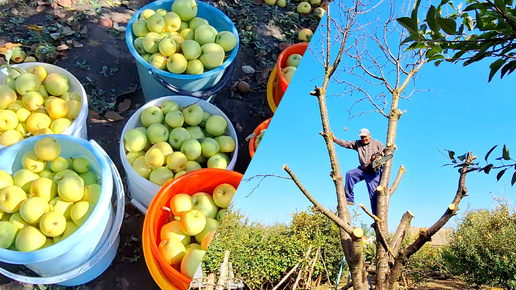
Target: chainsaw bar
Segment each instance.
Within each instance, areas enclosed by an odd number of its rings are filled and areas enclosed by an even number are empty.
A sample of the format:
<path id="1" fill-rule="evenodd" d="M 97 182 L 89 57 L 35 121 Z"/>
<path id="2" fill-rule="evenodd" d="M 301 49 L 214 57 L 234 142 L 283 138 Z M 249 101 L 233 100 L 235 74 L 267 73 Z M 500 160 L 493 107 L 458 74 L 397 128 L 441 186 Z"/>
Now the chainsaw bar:
<path id="1" fill-rule="evenodd" d="M 382 165 L 383 165 L 389 160 L 393 158 L 393 154 L 389 154 L 382 157 L 383 158 L 373 160 L 372 166 L 375 171 L 379 170 Z"/>

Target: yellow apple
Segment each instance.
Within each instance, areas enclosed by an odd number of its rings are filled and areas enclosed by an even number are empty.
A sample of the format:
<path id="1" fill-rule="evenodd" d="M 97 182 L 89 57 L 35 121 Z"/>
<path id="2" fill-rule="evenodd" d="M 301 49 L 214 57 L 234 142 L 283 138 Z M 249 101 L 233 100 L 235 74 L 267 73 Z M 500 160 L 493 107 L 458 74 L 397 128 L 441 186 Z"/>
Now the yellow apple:
<path id="1" fill-rule="evenodd" d="M 42 177 L 40 177 L 40 178 L 32 182 L 29 193 L 29 197 L 39 197 L 43 198 L 48 202 L 54 198 L 57 194 L 57 189 L 56 185 L 53 181 L 53 180 L 48 178 Z"/>
<path id="2" fill-rule="evenodd" d="M 59 142 L 56 138 L 52 137 L 46 137 L 37 141 L 34 148 L 35 154 L 41 159 L 47 161 L 52 161 L 56 159 L 59 155 L 61 151 L 61 147 Z"/>
<path id="3" fill-rule="evenodd" d="M 39 173 L 45 169 L 47 165 L 45 161 L 38 158 L 34 151 L 35 150 L 30 150 L 26 152 L 25 152 L 22 157 L 22 166 L 26 169 L 30 170 L 30 171 L 35 173 Z"/>
<path id="4" fill-rule="evenodd" d="M 59 236 L 53 238 L 54 243 L 58 243 L 71 235 L 79 228 L 73 221 L 70 220 L 66 222 L 66 228 L 63 234 Z"/>
<path id="5" fill-rule="evenodd" d="M 79 227 L 84 224 L 84 222 L 88 219 L 92 212 L 95 206 L 86 201 L 80 201 L 75 203 L 72 207 L 70 212 L 70 216 L 74 223 Z"/>
<path id="6" fill-rule="evenodd" d="M 41 231 L 45 236 L 50 237 L 56 237 L 64 233 L 67 224 L 66 219 L 62 214 L 55 212 L 49 212 L 44 214 L 39 223 L 39 227 Z"/>
<path id="7" fill-rule="evenodd" d="M 46 237 L 41 231 L 34 227 L 29 225 L 20 230 L 16 238 L 15 244 L 17 249 L 22 252 L 27 252 L 34 251 L 42 247 L 46 242 Z"/>
<path id="8" fill-rule="evenodd" d="M 76 175 L 68 175 L 63 178 L 58 184 L 57 190 L 60 198 L 66 201 L 76 202 L 81 200 L 84 196 L 84 183 L 83 179 Z"/>
<path id="9" fill-rule="evenodd" d="M 48 202 L 45 198 L 39 197 L 29 197 L 21 206 L 19 212 L 23 219 L 29 224 L 37 224 L 45 213 L 49 212 L 49 206 Z"/>

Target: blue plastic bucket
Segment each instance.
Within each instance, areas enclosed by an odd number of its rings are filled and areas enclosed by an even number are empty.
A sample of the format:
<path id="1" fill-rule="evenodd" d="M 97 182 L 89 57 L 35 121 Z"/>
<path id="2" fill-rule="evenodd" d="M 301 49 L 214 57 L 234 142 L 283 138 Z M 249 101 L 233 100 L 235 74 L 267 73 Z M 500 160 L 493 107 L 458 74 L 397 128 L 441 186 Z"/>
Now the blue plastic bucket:
<path id="1" fill-rule="evenodd" d="M 90 160 L 90 167 L 101 179 L 101 191 L 99 199 L 91 215 L 79 229 L 67 238 L 52 246 L 31 252 L 21 252 L 4 249 L 0 249 L 0 274 L 23 283 L 40 284 L 58 284 L 66 286 L 73 286 L 86 283 L 94 279 L 107 269 L 113 260 L 118 248 L 119 242 L 118 236 L 124 213 L 125 201 L 123 185 L 119 174 L 114 164 L 101 147 L 93 141 L 88 141 L 73 136 L 61 135 L 45 135 L 30 138 L 9 147 L 0 153 L 0 169 L 12 173 L 21 168 L 20 161 L 24 153 L 33 148 L 36 141 L 47 136 L 52 136 L 61 142 L 61 155 L 74 157 L 82 156 Z M 35 277 L 16 274 L 6 269 L 12 269 L 12 265 L 23 265 L 40 276 Z M 113 181 L 117 190 L 113 191 Z"/>
<path id="2" fill-rule="evenodd" d="M 224 63 L 219 67 L 199 75 L 176 74 L 154 68 L 138 54 L 134 47 L 133 42 L 135 38 L 132 32 L 132 24 L 139 18 L 142 11 L 146 9 L 151 9 L 155 10 L 161 8 L 171 12 L 171 7 L 174 1 L 166 0 L 161 0 L 146 5 L 133 15 L 127 26 L 126 35 L 126 42 L 130 51 L 135 58 L 142 88 L 146 102 L 161 97 L 171 95 L 184 95 L 207 99 L 225 86 L 229 82 L 233 68 L 233 62 L 238 54 L 239 44 L 238 32 L 235 26 L 229 18 L 218 9 L 204 2 L 197 1 L 198 7 L 198 11 L 197 16 L 204 18 L 218 31 L 231 31 L 237 38 L 237 45 L 231 52 Z"/>

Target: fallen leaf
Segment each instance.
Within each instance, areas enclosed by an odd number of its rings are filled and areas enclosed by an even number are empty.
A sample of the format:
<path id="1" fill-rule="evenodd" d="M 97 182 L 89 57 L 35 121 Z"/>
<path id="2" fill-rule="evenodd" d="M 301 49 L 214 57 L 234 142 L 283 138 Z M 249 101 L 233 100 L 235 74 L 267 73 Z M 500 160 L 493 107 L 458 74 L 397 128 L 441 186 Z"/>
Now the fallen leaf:
<path id="1" fill-rule="evenodd" d="M 60 6 L 65 7 L 71 7 L 72 5 L 72 4 L 71 0 L 57 0 L 57 4 Z"/>
<path id="2" fill-rule="evenodd" d="M 117 121 L 124 120 L 125 118 L 119 114 L 113 111 L 109 111 L 105 113 L 105 117 L 109 119 L 107 120 L 113 121 Z"/>
<path id="3" fill-rule="evenodd" d="M 126 30 L 126 27 L 124 26 L 119 26 L 118 22 L 114 22 L 113 24 L 113 28 L 118 31 L 123 32 L 127 31 Z"/>
<path id="4" fill-rule="evenodd" d="M 84 46 L 84 45 L 76 41 L 73 41 L 73 46 L 76 48 L 80 48 Z"/>
<path id="5" fill-rule="evenodd" d="M 75 34 L 75 31 L 71 28 L 67 26 L 64 26 L 63 29 L 63 33 L 65 36 L 69 36 Z"/>
<path id="6" fill-rule="evenodd" d="M 84 26 L 82 30 L 80 32 L 81 34 L 85 34 L 89 31 L 88 30 L 87 26 Z"/>
<path id="7" fill-rule="evenodd" d="M 4 54 L 9 50 L 15 47 L 21 46 L 21 44 L 19 43 L 13 43 L 9 42 L 4 45 L 5 46 L 0 47 L 0 54 Z"/>
<path id="8" fill-rule="evenodd" d="M 131 100 L 128 98 L 127 98 L 118 105 L 118 110 L 121 114 L 122 113 L 126 111 L 130 108 L 131 104 Z"/>
<path id="9" fill-rule="evenodd" d="M 60 37 L 60 33 L 58 32 L 54 33 L 51 33 L 50 36 L 52 38 L 55 40 L 56 40 Z"/>
<path id="10" fill-rule="evenodd" d="M 27 25 L 26 27 L 31 30 L 37 31 L 41 31 L 45 28 L 42 26 L 41 26 L 33 24 L 34 25 Z"/>
<path id="11" fill-rule="evenodd" d="M 69 49 L 69 46 L 65 44 L 62 44 L 56 47 L 57 52 L 58 51 L 64 51 Z"/>
<path id="12" fill-rule="evenodd" d="M 106 18 L 100 18 L 99 20 L 99 24 L 104 27 L 107 28 L 112 27 L 113 23 L 110 19 Z"/>
<path id="13" fill-rule="evenodd" d="M 243 65 L 245 66 L 242 66 L 242 71 L 247 74 L 253 74 L 255 71 L 256 70 L 252 67 L 247 65 Z"/>
<path id="14" fill-rule="evenodd" d="M 261 73 L 261 79 L 266 80 L 264 79 L 268 79 L 274 67 L 267 67 L 263 69 Z"/>

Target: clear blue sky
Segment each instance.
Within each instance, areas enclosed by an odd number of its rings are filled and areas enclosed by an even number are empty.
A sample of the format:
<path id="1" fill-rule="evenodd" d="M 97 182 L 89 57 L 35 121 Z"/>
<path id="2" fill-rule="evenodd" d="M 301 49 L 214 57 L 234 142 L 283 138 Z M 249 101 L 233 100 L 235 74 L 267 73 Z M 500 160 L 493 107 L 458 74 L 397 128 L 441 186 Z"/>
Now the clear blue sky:
<path id="1" fill-rule="evenodd" d="M 514 109 L 516 105 L 513 86 L 516 73 L 501 80 L 497 75 L 491 83 L 487 82 L 490 62 L 483 62 L 466 67 L 444 63 L 437 67 L 428 63 L 418 75 L 417 88 L 424 91 L 400 102 L 399 109 L 407 111 L 399 121 L 393 170 L 391 181 L 395 178 L 399 166 L 403 164 L 407 170 L 398 189 L 392 197 L 389 215 L 389 229 L 394 231 L 404 211 L 411 210 L 415 216 L 411 226 L 427 227 L 433 224 L 443 213 L 455 195 L 459 175 L 455 168 L 441 166 L 448 161 L 437 149 L 450 149 L 462 154 L 470 149 L 482 161 L 485 154 L 493 145 L 500 144 L 493 154 L 500 154 L 502 145 L 506 144 L 516 155 L 516 142 Z M 307 51 L 278 109 L 254 158 L 246 171 L 244 179 L 261 174 L 289 175 L 281 169 L 283 164 L 287 164 L 311 194 L 327 207 L 336 208 L 335 188 L 329 175 L 330 169 L 328 154 L 323 138 L 318 134 L 322 129 L 317 100 L 308 94 L 316 85 L 321 85 L 322 67 L 311 52 Z M 291 213 L 311 205 L 291 180 L 270 177 L 264 180 L 250 196 L 246 197 L 258 183 L 257 179 L 241 183 L 233 200 L 236 207 L 252 220 L 266 224 L 291 221 Z M 337 138 L 356 141 L 360 129 L 365 127 L 371 131 L 372 137 L 385 144 L 387 128 L 387 119 L 378 113 L 366 114 L 353 119 L 348 125 L 347 111 L 356 95 L 328 98 L 330 125 Z M 504 176 L 500 182 L 496 182 L 496 174 L 472 173 L 468 175 L 466 183 L 469 195 L 464 198 L 460 206 L 459 216 L 468 208 L 490 208 L 493 204 L 492 196 L 505 196 L 514 203 L 516 199 L 516 188 L 510 186 L 511 173 Z M 343 174 L 358 165 L 357 152 L 337 146 L 337 153 Z M 355 185 L 355 210 L 361 202 L 369 206 L 365 182 Z M 310 46 L 317 53 L 321 46 L 312 44 L 319 42 L 321 35 L 317 30 Z M 329 86 L 329 94 L 334 94 L 342 91 L 342 87 L 336 83 Z M 360 211 L 362 220 L 369 223 L 370 219 Z M 452 226 L 455 219 L 446 226 Z M 366 111 L 373 108 L 368 105 Z"/>

